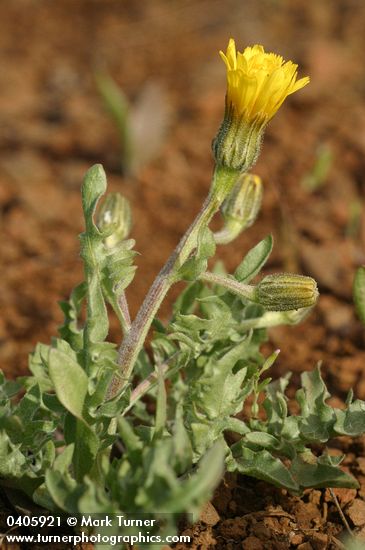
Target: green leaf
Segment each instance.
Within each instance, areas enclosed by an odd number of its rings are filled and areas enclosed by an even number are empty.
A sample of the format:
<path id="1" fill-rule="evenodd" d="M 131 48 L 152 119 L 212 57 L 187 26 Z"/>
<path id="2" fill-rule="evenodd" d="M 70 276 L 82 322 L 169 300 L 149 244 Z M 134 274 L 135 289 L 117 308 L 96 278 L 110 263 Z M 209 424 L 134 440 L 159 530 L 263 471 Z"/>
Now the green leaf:
<path id="1" fill-rule="evenodd" d="M 82 187 L 82 201 L 85 218 L 87 232 L 91 234 L 95 232 L 99 233 L 95 224 L 94 225 L 93 217 L 97 203 L 102 195 L 105 193 L 107 186 L 106 176 L 102 165 L 96 164 L 89 169 L 85 175 Z"/>
<path id="2" fill-rule="evenodd" d="M 47 470 L 45 478 L 46 487 L 58 508 L 69 513 L 78 513 L 78 499 L 82 492 L 82 485 L 78 486 L 77 482 L 67 473 L 62 473 L 56 470 Z"/>
<path id="3" fill-rule="evenodd" d="M 212 257 L 215 253 L 216 249 L 216 245 L 213 233 L 209 228 L 205 226 L 199 233 L 198 244 L 198 256 L 202 258 L 208 258 Z"/>
<path id="4" fill-rule="evenodd" d="M 179 279 L 187 281 L 195 281 L 199 276 L 202 273 L 207 270 L 207 260 L 203 258 L 204 259 L 198 258 L 190 258 L 181 267 L 178 272 Z"/>
<path id="5" fill-rule="evenodd" d="M 208 421 L 205 420 L 203 415 L 199 412 L 196 416 L 197 420 L 195 421 L 188 417 L 188 426 L 191 433 L 190 435 L 193 449 L 193 461 L 195 462 L 202 457 L 207 450 L 208 449 L 213 446 L 216 441 L 221 438 L 225 427 L 224 422 L 220 419 L 216 419 Z"/>
<path id="6" fill-rule="evenodd" d="M 16 415 L 19 417 L 21 421 L 28 421 L 32 420 L 35 414 L 38 410 L 40 406 L 41 400 L 40 402 L 41 397 L 39 385 L 35 385 L 29 389 L 24 396 L 20 401 L 16 408 Z"/>
<path id="7" fill-rule="evenodd" d="M 283 429 L 287 415 L 287 400 L 284 392 L 289 382 L 291 374 L 289 372 L 286 376 L 270 383 L 265 389 L 266 396 L 263 404 L 267 417 L 267 421 L 270 432 L 275 435 L 280 435 Z"/>
<path id="8" fill-rule="evenodd" d="M 165 427 L 167 418 L 167 396 L 163 372 L 159 365 L 156 366 L 157 369 L 158 387 L 156 408 L 155 423 L 156 435 L 162 433 Z"/>
<path id="9" fill-rule="evenodd" d="M 280 448 L 280 442 L 277 438 L 272 435 L 268 433 L 256 431 L 253 431 L 246 434 L 245 438 L 248 442 L 263 448 L 269 449 L 273 451 Z"/>
<path id="10" fill-rule="evenodd" d="M 13 445 L 5 431 L 0 430 L 0 477 L 9 478 L 13 478 L 21 477 L 25 471 L 26 467 L 26 459 L 19 449 L 20 445 Z"/>
<path id="11" fill-rule="evenodd" d="M 42 461 L 42 465 L 44 469 L 47 469 L 52 466 L 55 460 L 56 456 L 56 450 L 54 442 L 50 440 L 47 440 L 41 449 Z"/>
<path id="12" fill-rule="evenodd" d="M 73 444 L 66 445 L 62 451 L 58 454 L 54 462 L 53 469 L 58 471 L 62 473 L 67 473 L 70 465 L 71 465 L 74 452 L 75 445 Z"/>
<path id="13" fill-rule="evenodd" d="M 133 248 L 136 242 L 132 239 L 121 241 L 117 246 L 110 249 L 105 249 L 106 267 L 105 276 L 110 281 L 112 290 L 118 294 L 128 286 L 133 279 L 136 270 L 136 266 L 133 266 L 133 260 L 137 253 Z"/>
<path id="14" fill-rule="evenodd" d="M 69 355 L 57 349 L 51 349 L 49 353 L 49 373 L 55 389 L 57 397 L 64 407 L 74 416 L 78 418 L 83 418 L 83 408 L 88 386 L 88 377 L 79 364 L 74 361 Z"/>
<path id="15" fill-rule="evenodd" d="M 363 324 L 365 325 L 365 266 L 361 266 L 356 270 L 353 285 L 353 296 L 355 304 L 356 313 Z"/>
<path id="16" fill-rule="evenodd" d="M 92 347 L 94 352 L 93 358 L 95 365 L 93 376 L 89 378 L 88 391 L 85 402 L 85 406 L 88 410 L 88 414 L 93 417 L 98 417 L 100 406 L 104 403 L 110 383 L 117 370 L 116 360 L 117 358 L 117 352 L 114 347 L 114 345 L 108 342 L 104 342 Z"/>
<path id="17" fill-rule="evenodd" d="M 269 235 L 247 253 L 244 259 L 236 270 L 234 276 L 238 281 L 246 283 L 250 282 L 260 271 L 268 259 L 271 253 L 273 245 L 273 239 L 271 235 Z"/>
<path id="18" fill-rule="evenodd" d="M 135 241 L 131 239 L 120 242 L 112 248 L 104 246 L 101 250 L 100 258 L 102 291 L 105 299 L 112 307 L 118 318 L 123 332 L 126 332 L 129 328 L 130 323 L 128 306 L 124 292 L 125 288 L 132 282 L 137 268 L 132 264 L 137 253 L 133 248 Z"/>
<path id="19" fill-rule="evenodd" d="M 224 458 L 227 450 L 227 446 L 222 438 L 209 450 L 199 463 L 197 472 L 190 477 L 187 482 L 180 486 L 178 490 L 173 491 L 170 498 L 166 500 L 165 508 L 169 513 L 180 512 L 186 510 L 194 514 L 198 513 L 202 505 L 208 501 L 222 477 L 224 470 Z"/>
<path id="20" fill-rule="evenodd" d="M 88 280 L 88 298 L 87 319 L 86 326 L 84 330 L 84 339 L 89 343 L 84 347 L 92 361 L 93 351 L 93 345 L 98 343 L 104 341 L 108 333 L 109 323 L 107 313 L 101 282 L 99 270 L 99 266 L 93 266 L 89 271 L 87 278 Z"/>
<path id="21" fill-rule="evenodd" d="M 358 482 L 350 475 L 343 471 L 339 468 L 328 464 L 322 464 L 310 453 L 311 457 L 313 457 L 313 461 L 308 462 L 300 456 L 293 460 L 290 470 L 292 474 L 297 480 L 302 489 L 309 488 L 340 487 L 347 488 L 358 488 L 359 486 Z"/>
<path id="22" fill-rule="evenodd" d="M 40 343 L 38 343 L 35 348 L 35 349 L 29 356 L 29 369 L 34 376 L 28 381 L 32 386 L 34 383 L 34 378 L 39 385 L 42 391 L 52 391 L 53 387 L 52 383 L 49 377 L 48 368 L 48 358 L 50 349 L 50 346 Z"/>
<path id="23" fill-rule="evenodd" d="M 246 425 L 246 423 L 234 417 L 228 417 L 224 422 L 223 427 L 224 425 L 224 430 L 227 430 L 235 432 L 241 435 L 245 435 L 250 432 L 250 428 Z"/>
<path id="24" fill-rule="evenodd" d="M 105 339 L 108 333 L 109 324 L 107 312 L 102 289 L 102 270 L 105 264 L 103 236 L 96 225 L 93 218 L 97 203 L 101 196 L 106 191 L 106 177 L 103 169 L 101 165 L 94 165 L 86 174 L 82 188 L 82 199 L 86 231 L 80 235 L 81 249 L 80 253 L 84 263 L 85 274 L 87 289 L 87 317 L 84 332 L 84 337 L 83 342 L 85 371 L 90 372 L 95 361 L 93 359 L 93 345 L 97 344 Z"/>
<path id="25" fill-rule="evenodd" d="M 61 414 L 65 412 L 65 408 L 59 400 L 56 394 L 44 393 L 42 395 L 42 401 L 44 406 L 49 410 L 57 414 Z"/>
<path id="26" fill-rule="evenodd" d="M 198 365 L 187 369 L 186 383 L 188 387 L 184 400 L 185 424 L 191 435 L 195 460 L 199 457 L 218 439 L 222 436 L 223 431 L 227 429 L 229 416 L 236 414 L 240 411 L 247 396 L 253 391 L 253 378 L 248 377 L 248 369 L 245 365 L 246 355 L 250 347 L 250 342 L 248 338 L 235 345 L 226 346 L 227 352 L 215 353 L 205 356 L 200 356 L 197 360 Z"/>
<path id="27" fill-rule="evenodd" d="M 181 293 L 178 297 L 173 307 L 173 311 L 175 315 L 178 313 L 185 315 L 193 313 L 193 312 L 196 307 L 196 299 L 202 295 L 202 291 L 204 291 L 204 286 L 202 282 L 198 280 L 186 286 L 186 287 Z"/>
<path id="28" fill-rule="evenodd" d="M 360 400 L 356 400 L 350 404 L 346 410 L 335 409 L 336 419 L 334 429 L 337 434 L 357 437 L 365 433 L 365 402 Z"/>
<path id="29" fill-rule="evenodd" d="M 199 233 L 197 243 L 197 247 L 194 256 L 185 261 L 178 271 L 178 279 L 181 280 L 193 281 L 197 279 L 201 273 L 207 269 L 207 260 L 214 255 L 216 247 L 214 236 L 208 227 L 203 227 Z"/>
<path id="30" fill-rule="evenodd" d="M 111 117 L 115 123 L 117 128 L 122 146 L 122 162 L 123 170 L 130 174 L 134 171 L 138 153 L 135 149 L 131 124 L 130 110 L 128 100 L 124 93 L 110 76 L 106 73 L 101 72 L 96 74 L 96 83 L 100 94 Z"/>
<path id="31" fill-rule="evenodd" d="M 146 378 L 154 372 L 154 368 L 148 354 L 145 349 L 142 349 L 139 354 L 135 365 L 134 370 L 135 375 L 139 377 L 142 380 Z"/>
<path id="32" fill-rule="evenodd" d="M 177 473 L 181 475 L 191 467 L 193 455 L 192 449 L 188 433 L 184 425 L 182 404 L 179 404 L 176 411 L 176 415 L 173 432 L 174 453 L 175 455 Z"/>
<path id="33" fill-rule="evenodd" d="M 260 375 L 266 371 L 266 370 L 270 369 L 275 362 L 280 352 L 280 350 L 276 350 L 268 357 L 266 359 L 260 370 Z"/>
<path id="34" fill-rule="evenodd" d="M 302 418 L 299 424 L 300 432 L 302 438 L 307 441 L 318 441 L 325 442 L 333 435 L 333 427 L 336 420 L 334 410 L 324 402 L 330 396 L 324 383 L 321 377 L 319 364 L 316 369 L 310 372 L 306 372 L 301 375 L 302 383 L 302 389 L 297 391 L 296 398 L 301 408 Z"/>
<path id="35" fill-rule="evenodd" d="M 293 477 L 290 472 L 278 458 L 274 458 L 268 451 L 262 450 L 256 452 L 244 447 L 242 443 L 235 445 L 233 450 L 234 458 L 234 465 L 239 472 L 252 477 L 266 481 L 278 487 L 287 489 L 295 493 L 299 492 L 299 486 Z M 231 465 L 229 469 L 233 469 Z"/>
<path id="36" fill-rule="evenodd" d="M 78 286 L 74 288 L 68 301 L 58 302 L 64 314 L 64 324 L 59 329 L 59 331 L 61 338 L 68 342 L 74 351 L 78 351 L 82 349 L 83 341 L 83 330 L 78 325 L 78 318 L 81 311 L 82 304 L 85 299 L 87 290 L 86 283 L 82 282 Z"/>
<path id="37" fill-rule="evenodd" d="M 118 393 L 114 398 L 103 403 L 98 407 L 93 415 L 97 418 L 118 418 L 127 407 L 129 405 L 131 392 L 129 385 L 123 388 L 122 392 Z"/>
<path id="38" fill-rule="evenodd" d="M 177 340 L 182 351 L 184 351 L 197 357 L 202 355 L 203 351 L 211 348 L 215 342 L 222 344 L 222 341 L 230 340 L 232 331 L 237 340 L 242 340 L 242 335 L 238 334 L 233 328 L 238 325 L 237 321 L 233 318 L 231 308 L 222 300 L 214 296 L 208 296 L 199 300 L 200 311 L 209 318 L 203 318 L 192 314 L 188 315 L 183 315 L 177 314 L 174 320 L 169 327 L 172 332 L 168 338 Z"/>
<path id="39" fill-rule="evenodd" d="M 117 422 L 118 426 L 118 431 L 123 443 L 129 452 L 141 451 L 143 448 L 143 444 L 141 439 L 136 434 L 128 420 L 123 417 L 119 417 Z"/>
<path id="40" fill-rule="evenodd" d="M 89 515 L 90 514 L 103 514 L 103 515 L 115 513 L 115 510 L 109 497 L 105 492 L 104 488 L 98 485 L 90 479 L 86 478 L 84 481 L 82 494 L 79 496 L 77 504 L 79 512 Z M 105 546 L 103 542 L 99 545 L 99 549 L 103 549 L 108 550 L 108 545 Z M 115 550 L 115 545 L 110 545 L 109 550 Z"/>
<path id="41" fill-rule="evenodd" d="M 327 451 L 317 458 L 317 463 L 332 466 L 338 466 L 342 463 L 345 458 L 346 455 L 329 455 Z"/>
<path id="42" fill-rule="evenodd" d="M 6 402 L 12 397 L 17 394 L 22 387 L 22 384 L 19 382 L 11 380 L 7 381 L 3 373 L 0 368 L 0 402 Z"/>
<path id="43" fill-rule="evenodd" d="M 72 458 L 75 476 L 78 481 L 81 481 L 86 474 L 88 474 L 95 464 L 95 461 L 100 444 L 99 439 L 90 427 L 83 421 L 68 414 L 65 421 L 65 440 L 68 445 L 74 445 L 73 460 Z"/>
<path id="44" fill-rule="evenodd" d="M 30 387 L 18 404 L 11 412 L 11 414 L 0 417 L 0 427 L 5 429 L 13 444 L 20 445 L 21 450 L 29 457 L 29 450 L 34 455 L 38 453 L 46 445 L 48 440 L 52 438 L 52 433 L 56 428 L 56 424 L 52 418 L 45 420 L 41 412 L 41 402 L 39 386 L 37 384 Z"/>
<path id="45" fill-rule="evenodd" d="M 251 387 L 249 383 L 242 387 L 247 374 L 247 368 L 241 368 L 234 373 L 233 370 L 238 361 L 242 359 L 248 344 L 246 340 L 233 347 L 219 359 L 213 354 L 208 360 L 204 370 L 196 381 L 192 381 L 190 385 L 189 399 L 195 409 L 200 411 L 210 419 L 219 418 L 235 414 L 241 409 L 244 397 L 247 393 L 247 390 Z"/>

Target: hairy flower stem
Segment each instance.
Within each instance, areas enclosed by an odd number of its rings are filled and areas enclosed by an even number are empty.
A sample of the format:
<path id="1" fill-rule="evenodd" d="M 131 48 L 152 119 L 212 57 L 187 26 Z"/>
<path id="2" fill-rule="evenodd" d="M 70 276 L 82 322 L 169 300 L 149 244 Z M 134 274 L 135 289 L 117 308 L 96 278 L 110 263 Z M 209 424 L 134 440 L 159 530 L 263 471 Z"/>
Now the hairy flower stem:
<path id="1" fill-rule="evenodd" d="M 232 229 L 226 227 L 214 233 L 214 237 L 216 244 L 228 244 L 234 240 L 240 233 L 242 228 L 238 226 L 234 229 L 236 230 L 230 230 Z"/>
<path id="2" fill-rule="evenodd" d="M 196 248 L 199 234 L 202 228 L 208 225 L 214 215 L 226 197 L 232 189 L 239 175 L 236 171 L 228 170 L 218 166 L 214 172 L 211 190 L 199 213 L 156 278 L 146 296 L 129 331 L 125 336 L 120 347 L 118 359 L 119 373 L 113 378 L 107 393 L 107 399 L 113 398 L 124 386 L 128 382 L 153 320 L 162 302 L 171 286 L 179 280 L 178 270 L 189 257 Z"/>
<path id="3" fill-rule="evenodd" d="M 222 286 L 233 293 L 248 300 L 255 301 L 255 287 L 251 285 L 246 285 L 234 279 L 219 275 L 210 272 L 206 272 L 201 274 L 199 278 L 205 282 L 206 282 Z"/>

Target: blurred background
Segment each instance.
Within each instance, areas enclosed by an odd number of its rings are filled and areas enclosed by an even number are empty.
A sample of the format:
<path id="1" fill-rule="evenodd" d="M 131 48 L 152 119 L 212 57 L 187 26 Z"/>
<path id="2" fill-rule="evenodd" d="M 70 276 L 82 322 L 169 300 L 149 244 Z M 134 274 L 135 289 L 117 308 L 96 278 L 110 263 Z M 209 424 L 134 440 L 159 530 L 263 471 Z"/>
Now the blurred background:
<path id="1" fill-rule="evenodd" d="M 220 123 L 224 110 L 225 70 L 217 52 L 234 36 L 239 49 L 257 42 L 299 64 L 299 76 L 311 75 L 311 85 L 289 98 L 267 130 L 262 153 L 255 170 L 263 178 L 265 189 L 264 206 L 256 224 L 229 246 L 218 248 L 218 255 L 232 271 L 249 248 L 271 231 L 276 245 L 266 271 L 296 271 L 316 277 L 321 291 L 320 303 L 303 326 L 274 329 L 267 349 L 282 348 L 276 368 L 278 373 L 307 370 L 323 359 L 327 381 L 340 398 L 353 385 L 358 396 L 365 399 L 364 333 L 352 310 L 351 287 L 355 268 L 365 261 L 365 227 L 363 210 L 365 150 L 365 81 L 364 50 L 365 6 L 360 0 L 199 0 L 57 0 L 14 0 L 0 3 L 0 222 L 1 226 L 0 365 L 10 377 L 27 371 L 27 355 L 37 341 L 48 342 L 63 317 L 56 301 L 66 298 L 82 277 L 77 235 L 83 230 L 79 190 L 85 170 L 98 161 L 106 167 L 110 190 L 121 192 L 131 200 L 135 221 L 132 236 L 137 240 L 138 272 L 127 294 L 134 315 L 152 280 L 197 212 L 208 190 L 213 164 L 210 145 Z M 105 102 L 105 85 L 111 85 L 119 101 L 129 106 L 129 117 L 140 151 L 131 170 L 126 164 L 120 128 Z M 113 323 L 112 337 L 119 342 L 120 334 Z M 168 315 L 168 300 L 161 312 L 162 319 Z"/>

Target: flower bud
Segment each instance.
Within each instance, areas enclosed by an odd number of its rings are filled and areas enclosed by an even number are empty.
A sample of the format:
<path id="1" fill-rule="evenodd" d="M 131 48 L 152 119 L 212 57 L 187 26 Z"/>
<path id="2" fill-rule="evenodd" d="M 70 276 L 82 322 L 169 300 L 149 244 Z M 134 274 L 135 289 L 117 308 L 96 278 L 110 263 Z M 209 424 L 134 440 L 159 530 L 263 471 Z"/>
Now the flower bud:
<path id="1" fill-rule="evenodd" d="M 255 221 L 261 206 L 263 193 L 263 187 L 261 178 L 259 176 L 251 174 L 243 174 L 228 197 L 223 204 L 222 209 L 222 214 L 226 222 L 235 222 L 239 223 L 241 227 L 241 231 L 251 226 Z"/>
<path id="2" fill-rule="evenodd" d="M 315 304 L 319 294 L 316 281 L 312 277 L 289 273 L 287 274 L 274 274 L 266 276 L 255 288 L 255 300 L 270 311 L 287 311 L 310 307 Z"/>
<path id="3" fill-rule="evenodd" d="M 238 115 L 233 105 L 227 103 L 227 99 L 223 122 L 212 144 L 213 155 L 216 163 L 220 166 L 243 173 L 249 171 L 256 162 L 259 155 L 266 125 L 269 120 L 258 118 L 248 121 L 242 116 Z"/>
<path id="4" fill-rule="evenodd" d="M 215 233 L 214 237 L 217 244 L 227 244 L 237 237 L 240 233 L 252 225 L 256 219 L 262 203 L 263 189 L 262 181 L 259 176 L 251 174 L 242 174 L 239 178 L 233 189 L 223 204 L 221 210 L 225 222 L 223 227 L 220 231 Z"/>
<path id="5" fill-rule="evenodd" d="M 128 200 L 119 193 L 111 193 L 108 194 L 99 210 L 97 217 L 97 225 L 99 229 L 105 236 L 104 243 L 109 248 L 113 248 L 120 242 L 124 240 L 128 237 L 132 223 L 132 219 L 130 206 Z"/>

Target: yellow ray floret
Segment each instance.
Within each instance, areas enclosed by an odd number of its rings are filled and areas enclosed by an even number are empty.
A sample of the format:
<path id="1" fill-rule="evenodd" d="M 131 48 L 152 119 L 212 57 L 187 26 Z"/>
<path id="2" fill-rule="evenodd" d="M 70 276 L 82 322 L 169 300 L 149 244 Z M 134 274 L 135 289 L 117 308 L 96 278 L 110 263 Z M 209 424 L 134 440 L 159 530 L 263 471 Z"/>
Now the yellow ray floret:
<path id="1" fill-rule="evenodd" d="M 284 101 L 287 96 L 304 87 L 309 81 L 309 76 L 297 80 L 297 65 L 290 61 L 286 62 L 282 57 L 273 53 L 266 53 L 261 45 L 246 48 L 243 52 L 236 52 L 235 40 L 230 39 L 225 55 L 221 50 L 220 54 L 227 67 L 227 102 L 235 111 L 237 115 L 242 115 L 248 120 L 252 120 L 256 117 L 269 120 L 273 117 Z"/>

